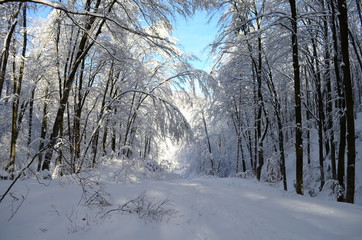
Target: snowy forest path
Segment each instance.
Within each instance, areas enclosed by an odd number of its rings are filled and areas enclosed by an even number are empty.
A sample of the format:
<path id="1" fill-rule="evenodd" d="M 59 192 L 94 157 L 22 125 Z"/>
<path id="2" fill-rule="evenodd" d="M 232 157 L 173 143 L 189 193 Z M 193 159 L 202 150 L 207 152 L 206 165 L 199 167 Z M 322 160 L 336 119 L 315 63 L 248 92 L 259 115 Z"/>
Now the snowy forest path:
<path id="1" fill-rule="evenodd" d="M 322 240 L 346 239 L 355 240 L 360 239 L 362 232 L 360 225 L 362 221 L 362 206 L 348 204 L 309 198 L 292 193 L 285 192 L 273 187 L 250 180 L 234 178 L 199 178 L 189 179 L 146 180 L 136 183 L 108 183 L 104 185 L 103 194 L 108 193 L 112 206 L 105 207 L 85 206 L 79 203 L 81 193 L 79 185 L 64 181 L 54 180 L 47 186 L 29 180 L 18 183 L 13 191 L 15 196 L 29 192 L 22 206 L 11 220 L 7 221 L 10 213 L 16 204 L 14 199 L 7 198 L 6 202 L 0 205 L 0 230 L 5 239 L 98 239 L 210 239 L 232 239 L 305 240 L 309 239 Z M 164 207 L 174 210 L 175 214 L 167 216 L 160 221 L 141 219 L 135 214 L 115 212 L 108 214 L 106 218 L 101 217 L 105 212 L 141 195 L 143 193 L 152 204 L 167 199 L 167 203 Z M 1 181 L 0 188 L 3 188 L 6 181 Z"/>

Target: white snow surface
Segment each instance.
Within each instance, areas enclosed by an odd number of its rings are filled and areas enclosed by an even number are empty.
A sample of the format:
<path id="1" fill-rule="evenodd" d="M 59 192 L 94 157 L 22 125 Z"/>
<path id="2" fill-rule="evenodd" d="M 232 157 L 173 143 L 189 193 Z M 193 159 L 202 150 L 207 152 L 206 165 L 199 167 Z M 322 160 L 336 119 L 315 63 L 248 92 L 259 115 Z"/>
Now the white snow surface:
<path id="1" fill-rule="evenodd" d="M 362 240 L 362 206 L 306 197 L 283 191 L 273 186 L 251 180 L 236 178 L 197 178 L 193 179 L 169 178 L 165 180 L 143 180 L 131 183 L 117 183 L 108 179 L 92 179 L 101 184 L 92 185 L 94 191 L 86 187 L 88 197 L 97 192 L 112 205 L 103 207 L 99 204 L 86 206 L 81 186 L 68 176 L 53 180 L 24 180 L 17 182 L 11 192 L 0 205 L 0 239 L 48 240 L 81 239 L 93 240 L 123 239 L 174 240 L 197 239 L 290 240 L 331 240 L 336 239 Z M 167 198 L 167 202 L 159 210 L 167 211 L 161 220 L 145 216 L 140 219 L 139 214 L 115 211 L 107 212 L 116 209 L 128 201 L 136 198 L 143 193 L 154 205 Z M 1 195 L 11 182 L 7 181 L 0 181 L 0 189 Z"/>

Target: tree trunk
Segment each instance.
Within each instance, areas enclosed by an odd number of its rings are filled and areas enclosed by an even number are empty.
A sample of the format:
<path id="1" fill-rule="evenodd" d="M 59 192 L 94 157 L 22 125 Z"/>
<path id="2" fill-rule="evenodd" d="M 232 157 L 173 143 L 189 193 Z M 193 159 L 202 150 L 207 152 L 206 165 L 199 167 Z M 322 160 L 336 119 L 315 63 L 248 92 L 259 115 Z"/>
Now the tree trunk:
<path id="1" fill-rule="evenodd" d="M 14 169 L 16 154 L 16 146 L 18 134 L 18 119 L 19 107 L 21 92 L 22 82 L 24 74 L 25 62 L 26 53 L 27 47 L 27 27 L 26 20 L 27 22 L 26 11 L 26 5 L 23 5 L 23 40 L 22 57 L 20 62 L 19 71 L 19 75 L 14 74 L 14 92 L 15 97 L 13 102 L 12 111 L 12 124 L 11 131 L 10 154 L 10 161 L 6 168 L 7 169 L 12 172 Z M 15 73 L 15 68 L 14 69 L 14 73 Z"/>
<path id="2" fill-rule="evenodd" d="M 306 112 L 306 135 L 307 155 L 307 162 L 309 166 L 311 163 L 311 130 L 312 126 L 311 121 L 312 117 L 310 111 L 311 107 L 310 86 L 308 77 L 305 78 L 306 103 L 307 107 Z M 307 72 L 306 67 L 304 67 L 304 70 L 305 76 L 307 76 Z"/>
<path id="3" fill-rule="evenodd" d="M 212 152 L 211 144 L 208 132 L 208 130 L 204 114 L 203 109 L 202 112 L 202 119 L 204 127 L 207 143 L 207 145 L 210 157 L 209 155 L 209 157 L 212 173 L 213 175 L 214 173 L 214 163 L 213 159 Z"/>
<path id="4" fill-rule="evenodd" d="M 361 6 L 361 1 L 360 0 L 356 0 L 357 9 L 358 15 L 360 19 L 360 22 L 362 28 L 362 21 Z"/>
<path id="5" fill-rule="evenodd" d="M 48 120 L 47 122 L 48 106 L 48 91 L 49 93 L 48 86 L 47 85 L 45 92 L 45 96 L 43 108 L 43 114 L 42 118 L 41 125 L 40 142 L 39 147 L 38 164 L 37 171 L 39 171 L 42 169 L 43 159 L 43 154 L 42 152 L 45 145 L 45 141 L 47 130 L 47 126 Z"/>
<path id="6" fill-rule="evenodd" d="M 28 127 L 28 136 L 27 145 L 28 149 L 30 149 L 30 145 L 32 141 L 32 134 L 33 120 L 34 102 L 35 91 L 35 87 L 34 87 L 31 92 L 31 99 L 29 101 L 29 110 Z M 30 157 L 29 153 L 28 156 L 29 157 Z"/>
<path id="7" fill-rule="evenodd" d="M 78 88 L 76 91 L 74 102 L 74 115 L 75 113 L 73 125 L 74 142 L 73 140 L 74 148 L 74 162 L 76 165 L 79 160 L 80 156 L 80 152 L 81 146 L 80 148 L 81 142 L 81 131 L 80 126 L 81 128 L 82 107 L 83 94 L 82 92 L 85 63 L 85 59 L 84 58 L 81 64 L 80 75 L 78 79 Z"/>
<path id="8" fill-rule="evenodd" d="M 346 110 L 347 132 L 347 158 L 348 156 L 347 165 L 347 188 L 345 201 L 349 203 L 354 203 L 355 181 L 355 159 L 356 157 L 355 140 L 354 109 L 353 91 L 352 84 L 351 74 L 350 70 L 349 49 L 348 30 L 348 26 L 347 5 L 346 0 L 338 0 L 339 18 L 340 27 L 339 30 L 340 30 L 342 57 L 342 70 L 343 76 L 344 90 L 346 102 Z"/>
<path id="9" fill-rule="evenodd" d="M 258 62 L 256 71 L 257 73 L 257 104 L 258 108 L 257 117 L 256 122 L 257 120 L 257 135 L 258 139 L 257 152 L 258 160 L 257 164 L 256 175 L 259 182 L 261 178 L 261 171 L 264 164 L 264 154 L 263 143 L 261 127 L 262 123 L 263 98 L 262 93 L 262 56 L 261 51 L 262 53 L 261 37 L 258 37 Z M 258 30 L 260 30 L 260 24 L 258 20 Z"/>
<path id="10" fill-rule="evenodd" d="M 292 53 L 294 78 L 294 82 L 295 112 L 295 121 L 296 125 L 295 130 L 295 139 L 296 161 L 296 192 L 302 195 L 304 194 L 303 183 L 303 150 L 302 127 L 302 122 L 301 99 L 301 93 L 300 78 L 298 50 L 297 25 L 297 15 L 296 0 L 289 0 L 291 11 L 292 18 L 291 22 L 292 26 Z"/>
<path id="11" fill-rule="evenodd" d="M 14 20 L 10 27 L 8 32 L 5 38 L 4 42 L 4 46 L 1 53 L 0 62 L 0 98 L 1 98 L 3 86 L 5 78 L 7 64 L 9 55 L 9 51 L 12 39 L 14 34 L 15 28 L 18 22 L 18 20 L 17 18 L 22 6 L 22 3 L 19 3 L 18 9 L 15 11 L 12 17 Z"/>
<path id="12" fill-rule="evenodd" d="M 313 59 L 312 63 L 315 62 L 315 68 L 314 70 L 314 66 L 312 66 L 314 78 L 316 82 L 317 102 L 318 122 L 318 136 L 319 158 L 319 163 L 321 179 L 320 180 L 320 191 L 321 191 L 323 187 L 325 182 L 324 169 L 324 151 L 323 153 L 324 145 L 323 137 L 324 127 L 324 123 L 325 119 L 324 114 L 324 109 L 322 92 L 322 88 L 320 70 L 318 56 L 317 51 L 316 42 L 314 38 L 312 38 L 313 55 Z"/>
<path id="13" fill-rule="evenodd" d="M 247 137 L 248 145 L 249 155 L 250 161 L 250 165 L 253 170 L 255 170 L 254 159 L 252 144 L 253 144 L 251 134 L 252 136 L 252 132 L 250 130 L 248 131 L 247 132 Z"/>
<path id="14" fill-rule="evenodd" d="M 337 178 L 340 186 L 345 189 L 344 181 L 345 169 L 345 153 L 346 137 L 345 139 L 346 133 L 346 119 L 344 111 L 345 107 L 345 97 L 343 91 L 343 84 L 341 78 L 340 68 L 339 67 L 341 63 L 339 58 L 340 54 L 339 43 L 337 33 L 337 28 L 336 24 L 337 24 L 335 17 L 336 13 L 334 3 L 334 1 L 330 1 L 330 5 L 332 13 L 331 24 L 332 36 L 333 40 L 334 56 L 333 58 L 334 62 L 334 68 L 337 85 L 338 99 L 336 100 L 336 104 L 339 109 L 339 127 L 340 131 L 339 138 L 339 144 L 338 149 L 339 147 L 338 158 L 338 165 Z M 344 197 L 343 195 L 338 197 L 338 201 L 343 201 Z"/>
<path id="15" fill-rule="evenodd" d="M 326 84 L 326 121 L 324 125 L 325 129 L 325 134 L 326 138 L 325 142 L 326 156 L 329 155 L 331 162 L 332 179 L 337 180 L 336 169 L 336 152 L 334 140 L 333 116 L 333 109 L 332 90 L 332 86 L 330 70 L 331 66 L 330 65 L 330 51 L 329 44 L 326 44 L 325 44 L 324 53 L 325 51 L 324 64 L 325 73 L 324 71 L 324 77 Z M 329 37 L 328 24 L 327 17 L 323 17 L 323 25 L 324 39 L 325 43 L 329 42 Z M 322 0 L 323 8 L 326 12 L 326 9 L 324 0 Z"/>

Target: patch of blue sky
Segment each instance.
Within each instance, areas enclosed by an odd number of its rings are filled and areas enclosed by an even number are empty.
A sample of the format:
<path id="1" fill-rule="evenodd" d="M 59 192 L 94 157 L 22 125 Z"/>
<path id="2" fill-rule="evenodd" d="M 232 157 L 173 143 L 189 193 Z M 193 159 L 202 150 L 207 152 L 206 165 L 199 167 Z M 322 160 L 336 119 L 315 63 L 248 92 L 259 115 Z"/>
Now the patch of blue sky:
<path id="1" fill-rule="evenodd" d="M 178 40 L 178 43 L 183 51 L 191 54 L 196 56 L 200 61 L 192 60 L 191 63 L 195 68 L 200 69 L 207 71 L 211 68 L 213 64 L 213 60 L 209 53 L 208 45 L 212 43 L 215 38 L 217 34 L 218 29 L 217 24 L 218 19 L 214 18 L 209 22 L 209 17 L 206 11 L 197 11 L 193 17 L 186 19 L 182 17 L 178 17 L 174 26 L 174 31 L 172 35 Z"/>
<path id="2" fill-rule="evenodd" d="M 43 18 L 45 19 L 53 9 L 50 7 L 39 4 L 35 4 L 37 5 L 32 5 L 36 7 L 34 8 L 29 8 L 28 13 L 29 17 L 34 18 Z"/>

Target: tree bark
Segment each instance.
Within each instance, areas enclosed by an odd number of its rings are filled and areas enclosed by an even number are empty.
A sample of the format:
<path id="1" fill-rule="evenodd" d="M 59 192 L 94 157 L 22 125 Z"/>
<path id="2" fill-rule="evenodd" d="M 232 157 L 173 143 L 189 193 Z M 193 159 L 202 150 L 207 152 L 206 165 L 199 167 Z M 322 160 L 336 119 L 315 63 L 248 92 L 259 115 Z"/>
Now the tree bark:
<path id="1" fill-rule="evenodd" d="M 20 62 L 19 71 L 19 76 L 14 75 L 14 95 L 15 95 L 12 108 L 12 120 L 11 131 L 10 154 L 10 161 L 6 168 L 9 171 L 14 171 L 15 160 L 16 156 L 16 145 L 17 141 L 19 124 L 18 123 L 19 106 L 21 93 L 22 84 L 24 73 L 25 65 L 25 61 L 27 46 L 27 27 L 26 20 L 27 22 L 26 11 L 26 6 L 24 3 L 23 8 L 23 40 L 22 57 Z M 15 68 L 14 72 L 15 74 Z M 15 63 L 14 66 L 15 67 Z"/>
<path id="2" fill-rule="evenodd" d="M 314 38 L 312 38 L 313 56 L 313 62 L 315 62 L 315 70 L 313 65 L 312 67 L 313 69 L 313 74 L 316 82 L 317 102 L 318 122 L 317 120 L 318 126 L 318 136 L 319 158 L 319 163 L 321 179 L 320 180 L 320 191 L 321 191 L 323 187 L 325 182 L 324 165 L 324 151 L 323 153 L 324 145 L 323 136 L 324 128 L 324 124 L 325 118 L 322 91 L 321 74 L 320 76 L 321 69 L 320 71 L 318 56 L 317 51 L 316 42 Z"/>
<path id="3" fill-rule="evenodd" d="M 263 102 L 262 89 L 262 56 L 261 51 L 262 53 L 262 47 L 261 38 L 259 35 L 258 40 L 258 62 L 256 71 L 257 73 L 257 104 L 258 108 L 257 117 L 256 122 L 257 120 L 257 135 L 258 139 L 257 150 L 258 161 L 257 164 L 256 175 L 259 182 L 261 178 L 261 171 L 264 164 L 264 150 L 263 143 L 264 139 L 262 139 L 262 133 L 261 129 L 262 123 L 262 113 L 264 106 Z M 260 23 L 258 20 L 258 30 L 260 30 Z"/>
<path id="4" fill-rule="evenodd" d="M 203 109 L 202 112 L 202 119 L 204 127 L 204 129 L 206 137 L 208 150 L 210 155 L 209 157 L 212 173 L 213 175 L 214 173 L 214 165 L 215 165 L 213 160 L 211 144 L 208 132 L 208 130 L 204 114 Z"/>
<path id="5" fill-rule="evenodd" d="M 17 18 L 22 6 L 22 3 L 19 3 L 18 9 L 15 11 L 12 17 L 14 20 L 10 27 L 8 32 L 5 38 L 4 42 L 4 46 L 1 53 L 0 62 L 0 98 L 1 98 L 3 86 L 5 79 L 5 77 L 7 65 L 9 55 L 9 51 L 11 43 L 18 20 Z"/>
<path id="6" fill-rule="evenodd" d="M 344 179 L 345 173 L 345 155 L 346 137 L 345 139 L 346 133 L 346 119 L 344 109 L 345 111 L 345 98 L 343 88 L 343 83 L 341 78 L 340 67 L 339 67 L 341 63 L 340 59 L 340 55 L 339 42 L 337 34 L 337 22 L 335 18 L 336 12 L 334 4 L 334 1 L 330 1 L 330 7 L 332 12 L 331 23 L 332 36 L 333 40 L 334 55 L 333 59 L 334 63 L 334 69 L 336 80 L 337 86 L 338 98 L 336 101 L 336 105 L 339 109 L 339 128 L 340 132 L 339 136 L 338 165 L 337 178 L 340 186 L 345 189 Z M 344 195 L 338 197 L 338 201 L 343 201 Z"/>
<path id="7" fill-rule="evenodd" d="M 336 149 L 334 139 L 333 116 L 332 84 L 330 70 L 331 66 L 330 61 L 331 56 L 330 55 L 330 48 L 328 43 L 329 39 L 328 35 L 329 37 L 328 24 L 327 17 L 323 17 L 323 24 L 324 40 L 326 44 L 324 46 L 324 67 L 325 71 L 324 73 L 324 77 L 326 84 L 326 121 L 324 125 L 325 129 L 325 134 L 326 138 L 325 142 L 326 156 L 329 155 L 331 162 L 332 179 L 337 180 L 336 167 Z M 322 0 L 323 8 L 326 12 L 327 11 L 325 3 L 325 0 Z"/>
<path id="8" fill-rule="evenodd" d="M 338 0 L 339 18 L 340 28 L 339 26 L 341 40 L 342 60 L 342 70 L 343 76 L 344 90 L 346 102 L 346 110 L 347 132 L 347 186 L 346 196 L 345 201 L 349 203 L 354 203 L 355 181 L 355 159 L 356 157 L 355 140 L 354 109 L 354 104 L 352 82 L 350 68 L 349 51 L 348 26 L 347 5 L 346 0 Z"/>
<path id="9" fill-rule="evenodd" d="M 30 150 L 30 145 L 32 141 L 32 135 L 33 119 L 34 105 L 35 87 L 34 87 L 31 92 L 31 97 L 29 101 L 29 109 L 28 126 L 28 135 L 27 146 Z M 29 158 L 29 153 L 28 156 Z"/>
<path id="10" fill-rule="evenodd" d="M 302 127 L 302 122 L 301 99 L 300 72 L 299 67 L 298 41 L 297 32 L 297 17 L 296 0 L 289 0 L 291 11 L 292 18 L 291 22 L 292 26 L 292 52 L 294 78 L 294 82 L 295 114 L 295 125 L 296 123 L 295 132 L 295 140 L 296 162 L 296 192 L 302 195 L 304 194 L 303 179 L 303 150 Z"/>
<path id="11" fill-rule="evenodd" d="M 83 93 L 82 95 L 83 80 L 85 64 L 85 60 L 84 58 L 81 64 L 80 75 L 78 79 L 78 88 L 76 91 L 74 102 L 74 114 L 75 114 L 73 122 L 73 133 L 74 141 L 73 139 L 74 149 L 74 162 L 76 165 L 79 160 L 80 156 L 80 152 L 81 146 L 80 148 L 81 142 L 81 131 L 80 126 L 81 128 L 82 107 Z"/>
<path id="12" fill-rule="evenodd" d="M 45 92 L 45 96 L 43 108 L 43 114 L 42 118 L 41 125 L 40 142 L 39 147 L 38 164 L 37 171 L 39 171 L 42 169 L 43 159 L 43 149 L 45 145 L 45 140 L 47 131 L 48 119 L 47 115 L 48 113 L 48 94 L 49 92 L 48 87 L 47 85 Z"/>
<path id="13" fill-rule="evenodd" d="M 310 85 L 309 81 L 310 81 L 308 77 L 306 77 L 305 78 L 305 86 L 306 98 L 306 102 L 307 108 L 305 112 L 306 112 L 306 136 L 306 144 L 307 164 L 310 165 L 311 163 L 311 131 L 312 125 L 311 123 L 312 115 L 310 111 L 311 107 Z M 307 74 L 306 65 L 304 68 L 304 72 L 305 76 L 307 76 Z"/>

